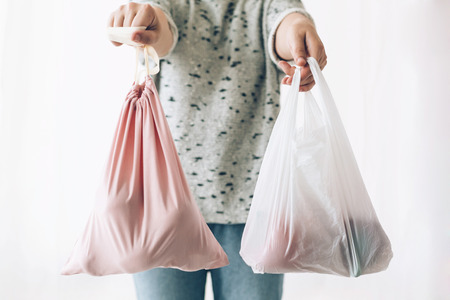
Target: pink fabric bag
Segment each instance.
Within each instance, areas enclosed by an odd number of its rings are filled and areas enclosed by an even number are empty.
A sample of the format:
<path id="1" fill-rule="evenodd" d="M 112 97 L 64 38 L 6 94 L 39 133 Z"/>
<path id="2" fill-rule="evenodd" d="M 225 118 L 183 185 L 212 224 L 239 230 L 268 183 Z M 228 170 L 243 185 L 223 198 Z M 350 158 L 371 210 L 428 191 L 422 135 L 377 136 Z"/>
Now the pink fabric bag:
<path id="1" fill-rule="evenodd" d="M 145 47 L 147 71 L 144 84 L 136 80 L 124 102 L 109 157 L 107 162 L 103 181 L 98 190 L 94 209 L 83 232 L 76 242 L 73 250 L 61 272 L 62 276 L 81 273 L 99 276 L 122 273 L 134 273 L 158 267 L 167 267 L 190 271 L 218 268 L 229 264 L 227 256 L 209 229 L 198 208 L 189 188 L 153 81 L 150 75 L 155 73 L 148 70 L 148 57 L 149 53 L 157 65 L 157 74 L 159 59 L 153 48 Z"/>

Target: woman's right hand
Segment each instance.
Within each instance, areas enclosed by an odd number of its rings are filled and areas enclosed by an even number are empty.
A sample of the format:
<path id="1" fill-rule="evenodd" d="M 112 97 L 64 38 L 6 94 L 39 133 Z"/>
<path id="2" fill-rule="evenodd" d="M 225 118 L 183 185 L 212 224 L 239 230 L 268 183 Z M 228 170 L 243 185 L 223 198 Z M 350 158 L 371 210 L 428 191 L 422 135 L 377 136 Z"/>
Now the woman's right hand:
<path id="1" fill-rule="evenodd" d="M 111 14 L 108 23 L 108 27 L 132 27 L 145 26 L 147 30 L 141 30 L 133 32 L 131 38 L 134 42 L 146 45 L 152 45 L 160 56 L 165 56 L 171 47 L 173 42 L 172 34 L 166 17 L 164 13 L 161 9 L 152 6 L 148 4 L 131 2 L 121 6 Z M 115 46 L 119 46 L 123 44 L 112 41 Z"/>

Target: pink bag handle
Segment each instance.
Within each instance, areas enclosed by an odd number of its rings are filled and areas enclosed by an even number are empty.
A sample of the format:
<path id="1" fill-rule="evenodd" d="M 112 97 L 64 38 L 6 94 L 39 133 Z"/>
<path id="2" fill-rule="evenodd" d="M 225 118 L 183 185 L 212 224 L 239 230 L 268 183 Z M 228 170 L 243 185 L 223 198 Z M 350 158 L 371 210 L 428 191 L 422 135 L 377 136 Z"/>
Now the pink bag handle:
<path id="1" fill-rule="evenodd" d="M 144 25 L 139 27 L 107 27 L 107 33 L 109 40 L 117 42 L 126 44 L 132 46 L 136 48 L 136 62 L 135 79 L 135 83 L 139 83 L 140 72 L 138 71 L 139 61 L 139 49 L 143 47 L 144 53 L 145 63 L 147 76 L 153 75 L 157 74 L 160 70 L 159 63 L 159 57 L 156 51 L 153 47 L 149 45 L 145 45 L 134 42 L 131 38 L 132 33 L 138 30 L 145 30 L 146 28 Z M 151 69 L 149 67 L 148 59 L 149 55 L 155 63 L 155 67 Z"/>

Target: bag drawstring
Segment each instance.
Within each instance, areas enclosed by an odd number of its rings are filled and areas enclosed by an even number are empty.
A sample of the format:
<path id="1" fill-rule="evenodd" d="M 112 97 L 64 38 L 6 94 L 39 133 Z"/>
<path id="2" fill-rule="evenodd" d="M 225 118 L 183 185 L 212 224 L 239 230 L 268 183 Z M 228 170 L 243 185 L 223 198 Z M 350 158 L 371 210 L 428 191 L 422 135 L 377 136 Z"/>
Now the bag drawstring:
<path id="1" fill-rule="evenodd" d="M 136 49 L 136 57 L 135 78 L 135 84 L 138 84 L 141 72 L 139 72 L 139 48 L 143 48 L 144 51 L 145 67 L 146 72 L 147 76 L 153 75 L 157 74 L 160 70 L 159 64 L 160 60 L 158 55 L 156 51 L 152 46 L 146 45 L 145 46 L 139 47 L 135 47 Z M 149 55 L 156 65 L 150 70 L 149 65 Z"/>

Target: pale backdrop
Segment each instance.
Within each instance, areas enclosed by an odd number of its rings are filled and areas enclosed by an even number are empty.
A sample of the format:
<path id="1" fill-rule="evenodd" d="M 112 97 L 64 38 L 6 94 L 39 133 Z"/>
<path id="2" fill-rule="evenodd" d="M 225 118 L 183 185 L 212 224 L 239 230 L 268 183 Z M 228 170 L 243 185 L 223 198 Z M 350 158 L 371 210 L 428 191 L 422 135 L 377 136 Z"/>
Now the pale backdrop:
<path id="1" fill-rule="evenodd" d="M 92 277 L 87 275 L 61 276 L 59 272 L 91 210 L 93 197 L 109 147 L 122 102 L 132 82 L 135 52 L 129 47 L 114 48 L 105 38 L 105 25 L 109 13 L 125 1 L 0 0 L 0 299 L 134 299 L 134 286 L 130 275 Z M 324 275 L 302 274 L 286 276 L 284 300 L 307 299 L 388 299 L 450 299 L 450 74 L 450 1 L 410 1 L 305 0 L 304 4 L 314 17 L 328 54 L 328 63 L 325 74 L 336 100 L 368 189 L 380 220 L 392 242 L 394 257 L 387 271 L 354 279 Z M 212 299 L 209 287 L 206 298 Z"/>

